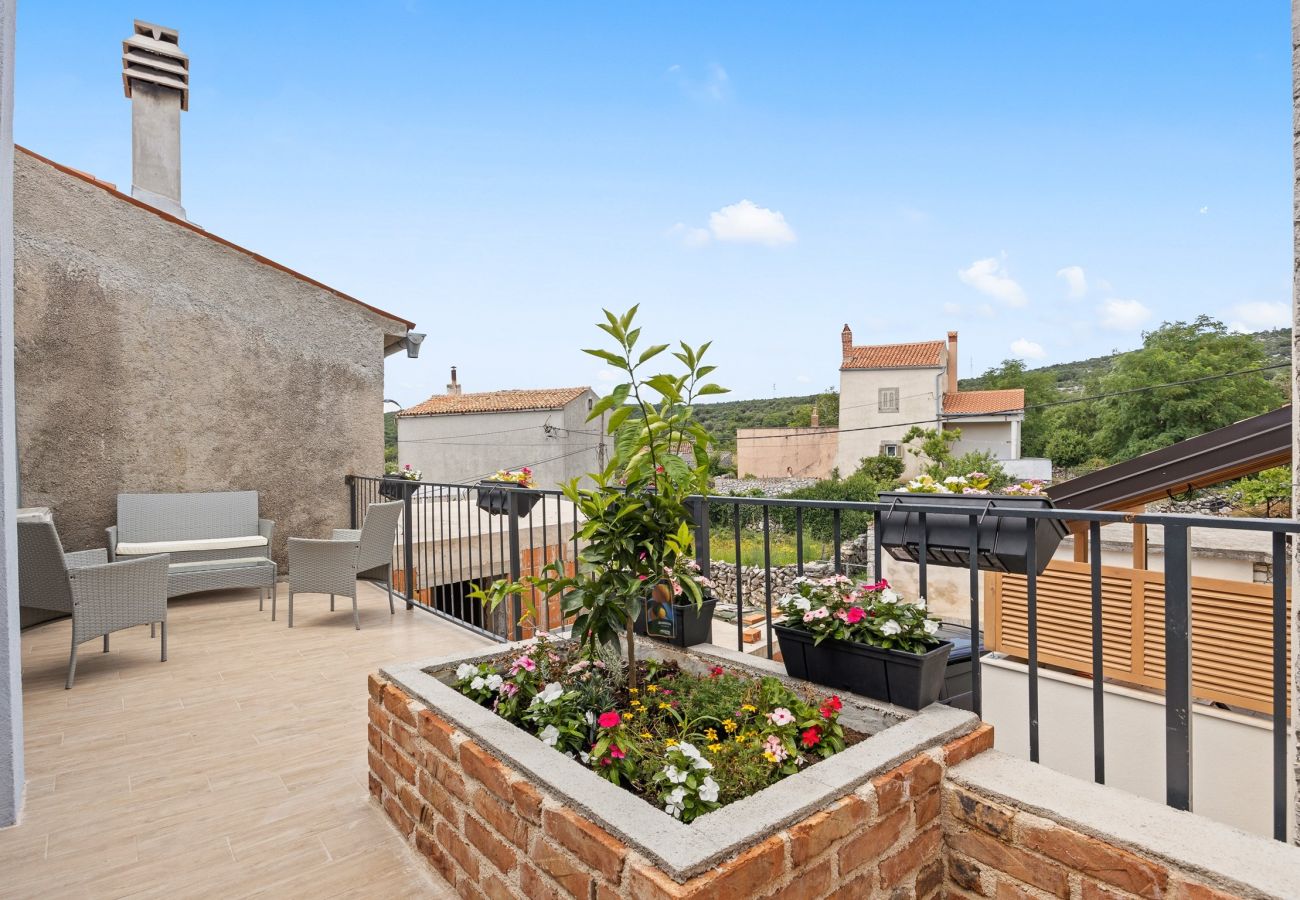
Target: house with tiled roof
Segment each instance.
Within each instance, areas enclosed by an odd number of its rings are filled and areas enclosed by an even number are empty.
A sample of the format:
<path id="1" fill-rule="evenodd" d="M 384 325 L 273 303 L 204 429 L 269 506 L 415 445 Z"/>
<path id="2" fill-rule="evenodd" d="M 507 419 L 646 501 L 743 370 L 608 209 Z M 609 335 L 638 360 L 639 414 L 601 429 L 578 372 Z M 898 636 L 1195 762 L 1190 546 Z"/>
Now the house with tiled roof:
<path id="1" fill-rule="evenodd" d="M 953 447 L 957 454 L 984 450 L 1003 462 L 1007 470 L 1023 477 L 1050 477 L 1050 463 L 1020 459 L 1020 438 L 1024 415 L 1024 390 L 961 391 L 958 387 L 958 332 L 949 331 L 946 340 L 855 345 L 851 328 L 846 324 L 841 332 L 839 412 L 839 427 L 822 427 L 814 420 L 810 427 L 745 429 L 737 433 L 737 466 L 739 474 L 763 477 L 799 476 L 825 478 L 835 469 L 846 475 L 857 469 L 862 459 L 880 455 L 904 459 L 906 475 L 917 474 L 921 462 L 903 447 L 902 439 L 913 426 L 959 430 L 962 434 Z"/>
<path id="2" fill-rule="evenodd" d="M 397 413 L 398 461 L 420 470 L 425 481 L 452 484 L 471 483 L 498 470 L 531 467 L 537 486 L 549 488 L 603 467 L 606 459 L 604 418 L 586 422 L 597 398 L 589 386 L 464 392 L 454 366 L 445 391 Z"/>

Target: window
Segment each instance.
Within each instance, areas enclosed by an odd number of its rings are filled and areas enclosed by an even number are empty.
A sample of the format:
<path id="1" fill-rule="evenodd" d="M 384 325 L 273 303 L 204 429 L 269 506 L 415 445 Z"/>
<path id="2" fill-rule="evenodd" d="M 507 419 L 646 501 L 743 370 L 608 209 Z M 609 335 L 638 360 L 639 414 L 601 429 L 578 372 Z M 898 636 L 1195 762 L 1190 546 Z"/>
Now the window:
<path id="1" fill-rule="evenodd" d="M 880 451 L 881 455 L 887 457 L 896 458 L 901 455 L 901 445 L 897 443 L 882 443 Z"/>
<path id="2" fill-rule="evenodd" d="M 898 388 L 880 388 L 879 393 L 878 411 L 883 412 L 899 412 L 899 392 Z"/>
<path id="3" fill-rule="evenodd" d="M 590 412 L 594 409 L 594 400 L 588 397 L 587 404 L 587 411 Z"/>

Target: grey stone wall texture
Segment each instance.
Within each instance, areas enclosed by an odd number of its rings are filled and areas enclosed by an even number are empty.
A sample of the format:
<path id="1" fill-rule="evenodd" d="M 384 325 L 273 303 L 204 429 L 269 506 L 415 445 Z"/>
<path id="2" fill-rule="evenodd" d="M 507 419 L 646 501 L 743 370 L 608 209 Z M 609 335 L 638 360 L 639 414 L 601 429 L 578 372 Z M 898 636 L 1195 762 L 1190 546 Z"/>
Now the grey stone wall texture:
<path id="1" fill-rule="evenodd" d="M 406 334 L 406 325 L 197 232 L 20 150 L 15 159 L 16 378 L 19 461 L 23 505 L 50 507 L 67 548 L 103 547 L 120 492 L 257 490 L 261 515 L 276 521 L 273 555 L 284 566 L 287 536 L 325 537 L 333 527 L 348 527 L 345 474 L 382 472 L 384 349 Z"/>

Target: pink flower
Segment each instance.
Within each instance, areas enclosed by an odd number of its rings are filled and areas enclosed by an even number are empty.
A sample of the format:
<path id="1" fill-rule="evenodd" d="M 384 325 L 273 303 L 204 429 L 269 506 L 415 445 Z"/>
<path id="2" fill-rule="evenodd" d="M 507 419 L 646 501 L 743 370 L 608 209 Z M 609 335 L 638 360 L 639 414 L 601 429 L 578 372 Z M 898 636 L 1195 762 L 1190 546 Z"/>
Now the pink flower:
<path id="1" fill-rule="evenodd" d="M 616 746 L 612 746 L 610 750 L 610 754 L 613 758 L 617 759 L 621 759 L 625 758 L 625 753 L 620 748 Z"/>
<path id="2" fill-rule="evenodd" d="M 783 726 L 794 722 L 795 718 L 789 709 L 782 707 L 778 707 L 766 715 L 772 723 L 778 726 Z"/>
<path id="3" fill-rule="evenodd" d="M 843 610 L 838 610 L 834 613 L 834 617 L 842 621 L 848 622 L 848 614 Z"/>
<path id="4" fill-rule="evenodd" d="M 515 683 L 507 681 L 502 684 L 500 691 L 503 694 L 508 697 L 512 697 L 518 692 L 519 688 Z"/>
<path id="5" fill-rule="evenodd" d="M 859 622 L 865 617 L 866 613 L 864 609 L 855 605 L 848 610 L 846 620 L 850 624 L 855 624 Z"/>
<path id="6" fill-rule="evenodd" d="M 525 655 L 518 658 L 513 661 L 510 670 L 512 676 L 522 669 L 532 673 L 537 669 L 536 664 L 530 657 Z"/>
<path id="7" fill-rule="evenodd" d="M 828 617 L 829 613 L 825 607 L 819 607 L 804 614 L 803 621 L 808 622 Z"/>
<path id="8" fill-rule="evenodd" d="M 599 726 L 603 728 L 612 728 L 618 726 L 621 722 L 621 715 L 616 711 L 608 711 L 600 715 L 598 721 Z"/>

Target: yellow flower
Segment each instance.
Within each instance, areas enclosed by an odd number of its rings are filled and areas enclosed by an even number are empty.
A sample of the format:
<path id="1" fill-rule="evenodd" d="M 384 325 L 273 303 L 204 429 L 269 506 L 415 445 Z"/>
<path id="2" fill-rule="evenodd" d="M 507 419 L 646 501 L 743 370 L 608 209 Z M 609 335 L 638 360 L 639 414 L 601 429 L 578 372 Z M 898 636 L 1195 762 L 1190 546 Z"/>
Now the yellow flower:
<path id="1" fill-rule="evenodd" d="M 677 745 L 677 741 L 671 738 L 665 739 L 665 747 L 672 747 Z"/>
<path id="2" fill-rule="evenodd" d="M 630 701 L 630 706 L 635 707 L 640 707 L 643 705 L 641 701 L 635 699 Z"/>
<path id="3" fill-rule="evenodd" d="M 722 723 L 725 730 L 729 733 L 735 732 L 738 726 L 732 719 L 725 719 Z"/>
<path id="4" fill-rule="evenodd" d="M 776 763 L 777 759 L 775 755 L 770 751 L 765 751 L 763 755 L 769 762 Z"/>
<path id="5" fill-rule="evenodd" d="M 650 693 L 654 693 L 659 690 L 657 685 L 651 684 L 647 686 L 646 691 Z"/>
<path id="6" fill-rule="evenodd" d="M 736 735 L 734 739 L 735 743 L 740 744 L 745 743 L 745 739 L 743 735 Z"/>
<path id="7" fill-rule="evenodd" d="M 751 713 L 758 711 L 756 707 L 750 704 L 745 704 L 741 706 L 741 711 Z"/>
<path id="8" fill-rule="evenodd" d="M 623 721 L 629 721 L 633 718 L 632 713 L 626 712 L 622 714 Z"/>
<path id="9" fill-rule="evenodd" d="M 659 702 L 658 708 L 662 710 L 667 710 L 671 709 L 671 704 L 664 702 Z"/>
<path id="10" fill-rule="evenodd" d="M 719 753 L 723 749 L 723 745 L 719 743 L 714 743 L 709 745 L 707 749 L 711 752 L 715 753 Z"/>
<path id="11" fill-rule="evenodd" d="M 635 695 L 639 693 L 639 689 L 637 688 L 629 688 L 629 694 Z"/>
<path id="12" fill-rule="evenodd" d="M 647 740 L 652 738 L 651 733 L 647 732 L 642 732 L 640 735 L 641 738 Z"/>
<path id="13" fill-rule="evenodd" d="M 708 741 L 713 742 L 717 742 L 717 733 L 715 729 L 711 728 L 707 728 L 705 732 L 705 736 Z"/>

